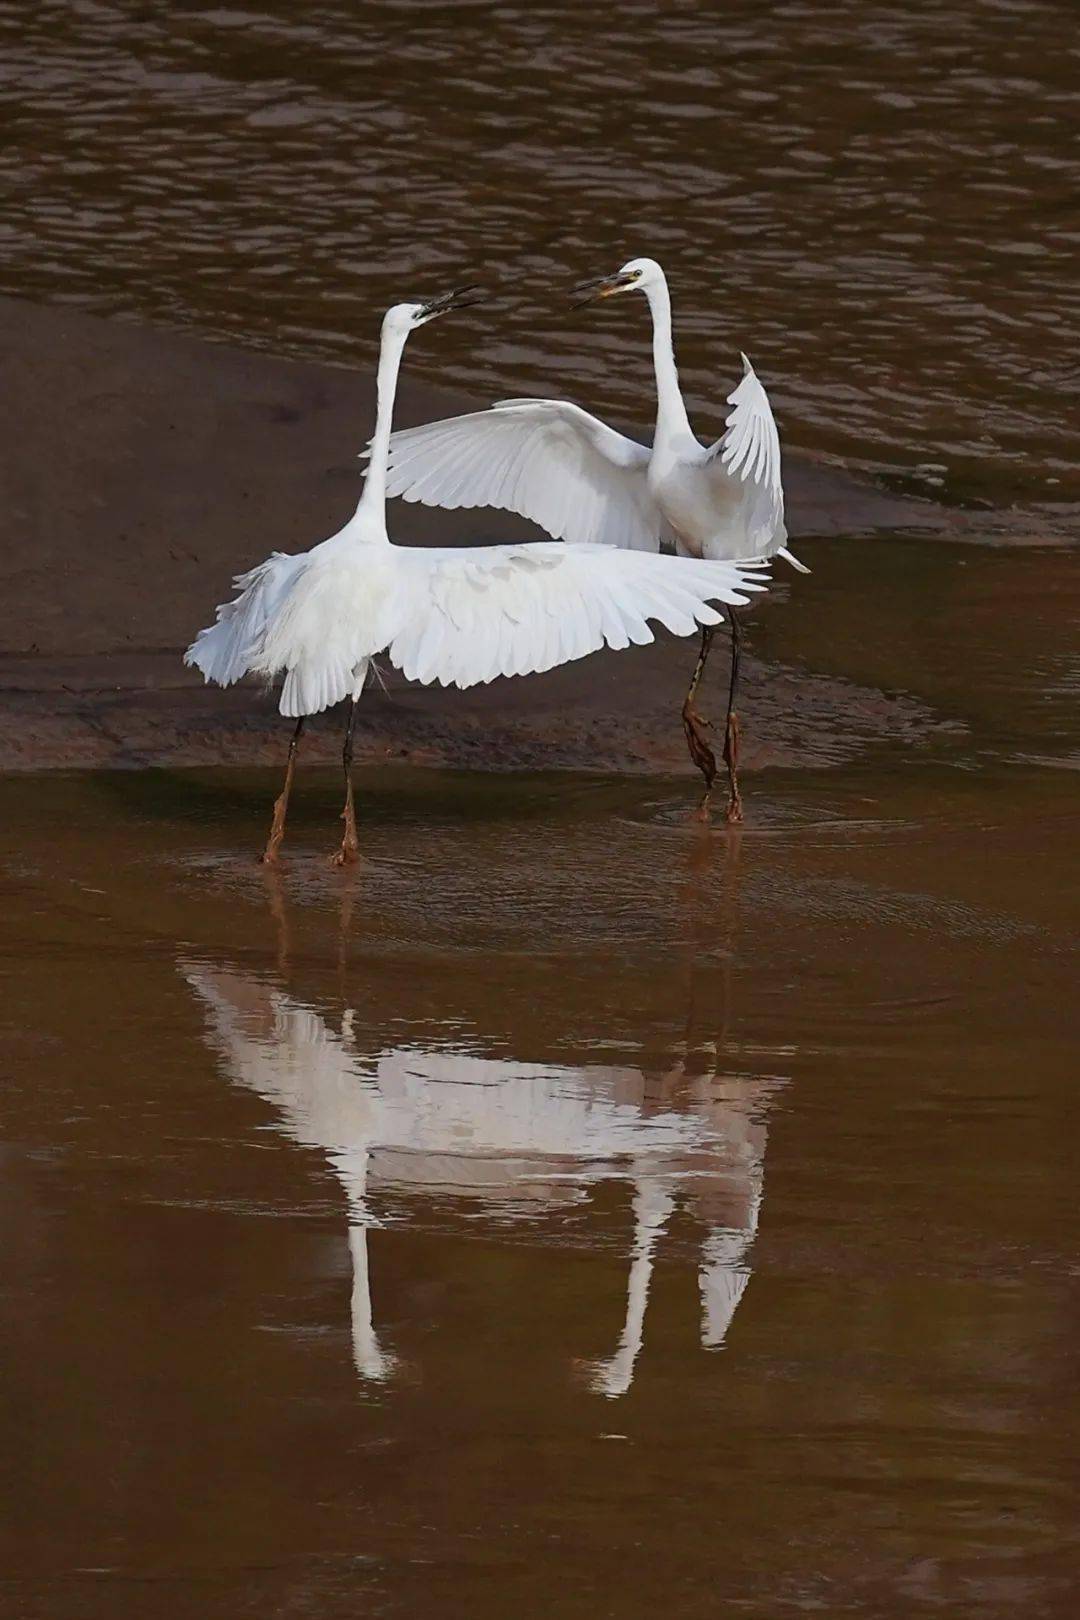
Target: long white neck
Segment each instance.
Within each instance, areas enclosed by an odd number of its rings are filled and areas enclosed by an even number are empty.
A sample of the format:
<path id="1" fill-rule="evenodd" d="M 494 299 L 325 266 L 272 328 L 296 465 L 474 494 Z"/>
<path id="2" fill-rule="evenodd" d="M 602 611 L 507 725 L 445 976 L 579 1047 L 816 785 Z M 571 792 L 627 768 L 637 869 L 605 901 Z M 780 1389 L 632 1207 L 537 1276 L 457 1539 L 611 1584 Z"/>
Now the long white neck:
<path id="1" fill-rule="evenodd" d="M 366 539 L 388 539 L 385 517 L 385 496 L 388 449 L 392 426 L 393 410 L 400 365 L 408 330 L 383 330 L 377 374 L 377 412 L 364 488 L 350 527 L 360 531 Z"/>
<path id="2" fill-rule="evenodd" d="M 657 280 L 649 282 L 645 290 L 653 319 L 653 349 L 657 396 L 657 412 L 655 438 L 657 445 L 692 432 L 681 394 L 673 347 L 671 301 L 666 279 L 661 275 Z"/>

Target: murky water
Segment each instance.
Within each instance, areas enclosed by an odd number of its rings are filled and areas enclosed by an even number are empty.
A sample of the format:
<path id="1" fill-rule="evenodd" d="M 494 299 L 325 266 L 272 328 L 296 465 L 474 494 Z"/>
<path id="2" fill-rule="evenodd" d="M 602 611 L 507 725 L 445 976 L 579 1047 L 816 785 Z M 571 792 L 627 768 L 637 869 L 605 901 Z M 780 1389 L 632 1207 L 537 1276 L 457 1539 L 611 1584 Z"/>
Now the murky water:
<path id="1" fill-rule="evenodd" d="M 252 864 L 274 784 L 266 774 L 221 771 L 0 779 L 0 1204 L 0 1614 L 13 1620 L 230 1620 L 245 1616 L 702 1616 L 1073 1616 L 1080 1568 L 1075 1466 L 1078 1428 L 1075 1149 L 1076 569 L 1069 553 L 845 539 L 815 545 L 815 573 L 754 617 L 753 651 L 766 661 L 916 696 L 929 733 L 841 748 L 747 779 L 749 826 L 735 838 L 688 822 L 688 782 L 362 772 L 364 868 L 333 875 L 337 782 L 303 770 L 283 876 Z M 501 308 L 442 326 L 408 363 L 488 396 L 558 390 L 645 426 L 649 383 L 644 309 L 569 312 L 546 291 L 640 250 L 669 260 L 677 289 L 684 379 L 714 424 L 738 346 L 750 347 L 773 391 L 787 437 L 967 500 L 1076 500 L 1076 16 L 1064 3 L 769 5 L 568 8 L 415 3 L 160 9 L 79 0 L 0 10 L 0 106 L 8 116 L 0 288 L 367 366 L 378 306 L 477 269 L 508 278 Z"/>
<path id="2" fill-rule="evenodd" d="M 1077 219 L 1080 47 L 1070 0 L 871 0 L 856 7 L 807 3 L 626 5 L 600 13 L 590 6 L 238 0 L 229 6 L 134 6 L 114 0 L 45 0 L 35 8 L 0 4 L 0 108 L 8 124 L 0 171 L 8 201 L 0 225 L 0 289 L 181 325 L 276 349 L 369 364 L 376 312 L 392 298 L 478 274 L 504 280 L 504 302 L 410 353 L 409 365 L 492 398 L 533 391 L 565 393 L 647 429 L 651 416 L 646 311 L 637 302 L 572 314 L 560 300 L 567 281 L 646 251 L 668 262 L 675 285 L 683 375 L 704 428 L 716 429 L 744 347 L 771 387 L 786 440 L 894 470 L 916 488 L 986 502 L 1080 499 L 1080 455 L 1075 424 L 1080 253 Z"/>
<path id="3" fill-rule="evenodd" d="M 260 772 L 141 773 L 0 780 L 4 953 L 0 1294 L 5 1440 L 0 1482 L 0 1613 L 24 1620 L 387 1614 L 701 1615 L 1070 1616 L 1080 1561 L 1076 1508 L 1075 904 L 1065 881 L 1078 836 L 1064 643 L 1039 619 L 1003 653 L 991 603 L 1046 593 L 1061 555 L 942 551 L 899 542 L 857 657 L 824 614 L 815 632 L 880 685 L 893 667 L 957 729 L 921 754 L 893 748 L 835 771 L 764 772 L 752 781 L 750 826 L 735 839 L 688 822 L 686 784 L 369 770 L 360 780 L 367 865 L 344 877 L 328 870 L 338 789 L 330 773 L 302 774 L 287 871 L 274 880 L 251 861 L 273 783 Z M 951 650 L 908 614 L 900 578 L 918 571 L 968 606 Z M 797 601 L 775 605 L 768 634 L 781 647 L 800 621 Z"/>

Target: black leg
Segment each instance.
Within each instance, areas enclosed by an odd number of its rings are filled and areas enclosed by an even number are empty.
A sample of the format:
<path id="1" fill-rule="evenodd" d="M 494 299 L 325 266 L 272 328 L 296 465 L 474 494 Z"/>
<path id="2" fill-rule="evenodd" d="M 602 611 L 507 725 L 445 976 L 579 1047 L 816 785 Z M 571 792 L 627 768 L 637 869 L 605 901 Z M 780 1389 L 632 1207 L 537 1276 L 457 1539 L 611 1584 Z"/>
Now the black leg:
<path id="1" fill-rule="evenodd" d="M 355 817 L 354 797 L 351 770 L 353 759 L 353 743 L 352 738 L 358 700 L 353 699 L 350 704 L 342 751 L 342 761 L 346 792 L 345 805 L 342 814 L 345 825 L 341 847 L 332 858 L 332 864 L 340 866 L 354 864 L 358 857 L 358 841 Z"/>
<path id="2" fill-rule="evenodd" d="M 272 822 L 266 846 L 261 858 L 263 864 L 272 865 L 277 863 L 278 851 L 284 836 L 288 805 L 293 782 L 297 752 L 304 725 L 304 717 L 300 716 L 297 722 L 289 747 L 284 784 L 281 792 L 274 804 Z"/>
<path id="3" fill-rule="evenodd" d="M 737 614 L 733 608 L 729 608 L 732 648 L 730 681 L 723 758 L 728 770 L 729 786 L 729 801 L 725 819 L 730 823 L 742 822 L 742 804 L 738 786 L 737 772 L 740 730 L 736 708 L 742 640 L 742 627 Z"/>
<path id="4" fill-rule="evenodd" d="M 710 651 L 714 630 L 712 626 L 704 626 L 702 632 L 700 650 L 682 712 L 683 724 L 691 759 L 704 778 L 705 792 L 700 811 L 703 819 L 707 818 L 712 788 L 717 774 L 717 765 L 715 756 L 704 735 L 704 729 L 710 724 L 697 713 L 695 699 Z"/>

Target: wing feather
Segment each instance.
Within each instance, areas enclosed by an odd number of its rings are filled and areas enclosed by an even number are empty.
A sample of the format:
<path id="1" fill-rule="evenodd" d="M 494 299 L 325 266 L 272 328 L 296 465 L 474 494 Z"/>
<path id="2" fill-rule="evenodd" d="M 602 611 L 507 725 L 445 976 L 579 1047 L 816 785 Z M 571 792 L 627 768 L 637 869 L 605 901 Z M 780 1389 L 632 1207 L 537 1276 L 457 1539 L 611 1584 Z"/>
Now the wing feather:
<path id="1" fill-rule="evenodd" d="M 720 477 L 739 486 L 742 517 L 751 554 L 761 554 L 786 537 L 779 437 L 767 394 L 744 353 L 744 376 L 727 401 L 733 408 L 726 420 L 726 433 L 709 450 L 710 463 Z"/>
<path id="2" fill-rule="evenodd" d="M 205 679 L 227 688 L 249 672 L 253 656 L 268 622 L 291 582 L 307 562 L 307 554 L 273 553 L 267 560 L 233 581 L 239 593 L 231 602 L 218 605 L 215 624 L 202 630 L 184 654 L 184 664 L 199 669 Z"/>
<path id="3" fill-rule="evenodd" d="M 690 635 L 699 624 L 716 624 L 722 617 L 714 603 L 741 604 L 766 585 L 762 570 L 726 562 L 619 553 L 603 546 L 543 544 L 461 550 L 393 548 L 400 581 L 395 610 L 401 624 L 387 644 L 391 662 L 410 679 L 467 687 L 504 675 L 533 673 L 580 658 L 606 644 L 617 649 L 652 641 L 651 618 L 678 635 Z"/>
<path id="4" fill-rule="evenodd" d="M 659 549 L 664 523 L 646 482 L 650 451 L 569 402 L 545 400 L 511 400 L 484 411 L 397 432 L 391 436 L 387 480 L 387 494 L 446 508 L 488 506 L 521 514 L 545 528 L 554 538 L 651 552 Z"/>

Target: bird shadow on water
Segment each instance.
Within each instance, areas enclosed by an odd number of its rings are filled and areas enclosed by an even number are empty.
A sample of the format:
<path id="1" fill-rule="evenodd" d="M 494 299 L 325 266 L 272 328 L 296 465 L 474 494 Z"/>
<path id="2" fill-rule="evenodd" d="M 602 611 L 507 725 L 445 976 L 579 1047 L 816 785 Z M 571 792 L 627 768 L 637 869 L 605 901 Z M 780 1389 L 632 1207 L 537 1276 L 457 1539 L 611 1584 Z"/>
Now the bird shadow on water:
<path id="1" fill-rule="evenodd" d="M 367 765 L 354 768 L 358 815 L 374 825 L 428 821 L 463 823 L 573 816 L 616 809 L 625 799 L 626 783 L 618 777 L 573 772 L 479 772 L 443 768 Z M 98 772 L 86 775 L 96 792 L 129 818 L 146 821 L 196 822 L 229 830 L 243 826 L 253 847 L 260 847 L 281 782 L 281 771 L 273 768 L 217 767 Z M 342 800 L 341 772 L 323 762 L 306 769 L 301 760 L 289 809 L 289 832 L 336 828 Z"/>

